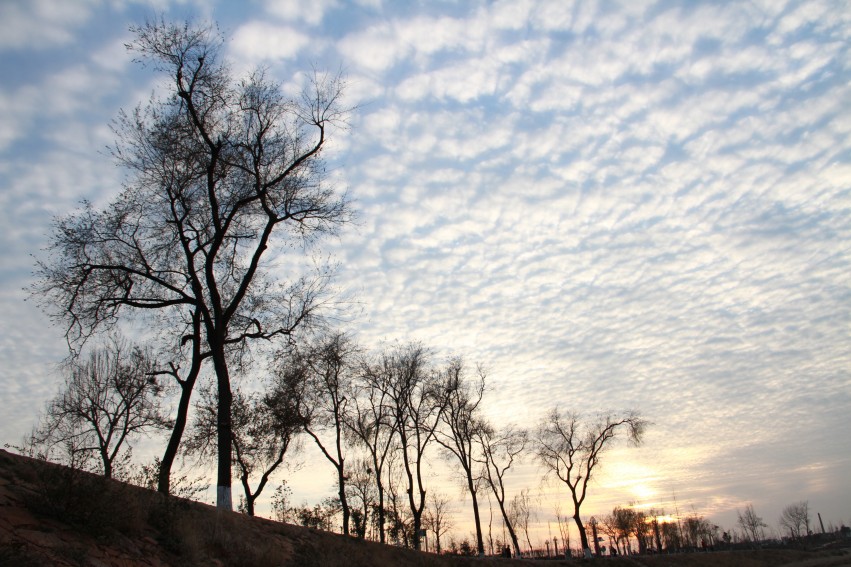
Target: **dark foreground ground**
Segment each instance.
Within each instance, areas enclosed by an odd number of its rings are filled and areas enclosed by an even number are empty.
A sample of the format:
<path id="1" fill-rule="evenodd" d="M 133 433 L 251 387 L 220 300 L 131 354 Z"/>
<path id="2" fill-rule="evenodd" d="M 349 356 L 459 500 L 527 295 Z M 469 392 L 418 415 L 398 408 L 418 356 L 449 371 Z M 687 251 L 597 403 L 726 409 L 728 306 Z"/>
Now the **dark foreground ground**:
<path id="1" fill-rule="evenodd" d="M 529 564 L 546 566 L 599 564 L 609 567 L 633 566 L 662 567 L 765 567 L 779 565 L 798 567 L 824 567 L 851 566 L 851 549 L 837 549 L 814 551 L 786 550 L 758 550 L 660 556 L 603 558 L 591 561 L 542 561 L 436 556 L 239 514 L 218 512 L 213 506 L 172 498 L 165 498 L 155 492 L 77 472 L 53 464 L 36 461 L 0 450 L 0 567 L 146 567 L 169 566 L 301 567 L 490 566 Z"/>

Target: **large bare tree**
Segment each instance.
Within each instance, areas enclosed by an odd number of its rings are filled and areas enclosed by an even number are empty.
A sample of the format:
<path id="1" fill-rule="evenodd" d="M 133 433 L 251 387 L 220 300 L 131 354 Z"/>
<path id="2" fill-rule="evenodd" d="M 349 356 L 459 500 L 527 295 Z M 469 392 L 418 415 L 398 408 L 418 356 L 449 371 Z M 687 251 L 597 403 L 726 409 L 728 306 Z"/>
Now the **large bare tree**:
<path id="1" fill-rule="evenodd" d="M 99 211 L 87 203 L 82 211 L 57 220 L 49 246 L 50 258 L 38 264 L 34 292 L 52 314 L 66 324 L 66 336 L 72 347 L 122 317 L 146 313 L 173 345 L 191 340 L 200 343 L 188 372 L 200 356 L 210 358 L 217 380 L 218 506 L 231 510 L 231 353 L 248 339 L 269 339 L 290 333 L 315 315 L 328 273 L 323 271 L 285 283 L 273 278 L 265 259 L 269 250 L 285 241 L 299 245 L 311 243 L 323 234 L 334 232 L 351 217 L 347 201 L 324 183 L 322 154 L 332 125 L 345 120 L 346 113 L 340 106 L 343 85 L 339 78 L 314 75 L 301 98 L 292 101 L 260 70 L 238 79 L 219 55 L 224 40 L 209 26 L 176 25 L 164 22 L 152 22 L 132 29 L 136 39 L 128 46 L 141 63 L 166 75 L 165 94 L 130 113 L 122 113 L 115 123 L 116 143 L 112 153 L 129 174 L 122 193 Z M 188 390 L 191 380 L 181 377 Z"/>
<path id="2" fill-rule="evenodd" d="M 569 488 L 573 506 L 573 515 L 586 556 L 590 555 L 591 551 L 583 523 L 580 516 L 580 508 L 586 497 L 589 483 L 599 466 L 602 455 L 614 442 L 622 431 L 626 434 L 628 441 L 636 445 L 640 443 L 648 423 L 634 410 L 622 414 L 606 413 L 586 421 L 576 412 L 561 412 L 553 407 L 538 426 L 535 437 L 535 453 L 548 474 L 553 474 Z"/>

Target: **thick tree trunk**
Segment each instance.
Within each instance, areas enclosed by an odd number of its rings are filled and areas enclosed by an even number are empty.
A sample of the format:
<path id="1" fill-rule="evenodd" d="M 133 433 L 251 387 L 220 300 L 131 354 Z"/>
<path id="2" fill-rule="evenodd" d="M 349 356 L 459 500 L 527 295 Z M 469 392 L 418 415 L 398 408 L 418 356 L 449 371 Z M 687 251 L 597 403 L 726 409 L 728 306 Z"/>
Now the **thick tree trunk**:
<path id="1" fill-rule="evenodd" d="M 217 410 L 217 431 L 218 453 L 217 482 L 217 508 L 233 511 L 232 496 L 232 423 L 231 419 L 232 395 L 229 378 L 229 374 L 222 340 L 220 344 L 210 344 L 214 366 L 217 377 L 218 405 Z"/>
<path id="2" fill-rule="evenodd" d="M 584 553 L 587 558 L 591 552 L 586 532 L 578 511 L 573 516 L 579 532 L 581 544 Z"/>
<path id="3" fill-rule="evenodd" d="M 345 489 L 345 484 L 346 478 L 344 472 L 343 460 L 341 458 L 340 464 L 337 468 L 338 472 L 339 497 L 341 502 L 343 527 L 343 535 L 349 535 L 350 533 L 349 524 L 351 515 L 347 500 Z"/>

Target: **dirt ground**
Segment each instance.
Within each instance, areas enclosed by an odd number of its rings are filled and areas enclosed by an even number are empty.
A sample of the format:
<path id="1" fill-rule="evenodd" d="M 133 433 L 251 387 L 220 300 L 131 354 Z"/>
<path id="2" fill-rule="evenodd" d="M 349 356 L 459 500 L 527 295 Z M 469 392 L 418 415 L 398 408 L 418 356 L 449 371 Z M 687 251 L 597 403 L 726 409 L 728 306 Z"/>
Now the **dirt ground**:
<path id="1" fill-rule="evenodd" d="M 298 566 L 310 567 L 407 566 L 417 567 L 504 566 L 533 563 L 542 564 L 541 560 L 439 556 L 234 513 L 222 512 L 211 506 L 160 495 L 152 491 L 38 461 L 0 450 L 0 567 L 86 567 L 159 567 L 168 566 L 267 567 Z M 593 563 L 614 567 L 727 567 L 764 567 L 782 565 L 793 567 L 826 567 L 851 566 L 851 549 L 815 551 L 777 550 L 732 551 L 654 556 L 638 556 L 566 561 L 562 560 L 546 561 L 543 565 L 572 566 Z"/>

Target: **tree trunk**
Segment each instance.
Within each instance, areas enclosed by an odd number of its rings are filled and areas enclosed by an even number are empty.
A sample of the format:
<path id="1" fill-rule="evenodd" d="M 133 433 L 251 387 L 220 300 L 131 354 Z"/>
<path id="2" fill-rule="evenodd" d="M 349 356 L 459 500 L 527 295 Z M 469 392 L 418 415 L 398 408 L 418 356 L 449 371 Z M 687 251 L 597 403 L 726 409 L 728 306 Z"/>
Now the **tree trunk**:
<path id="1" fill-rule="evenodd" d="M 581 544 L 583 550 L 586 557 L 588 557 L 591 552 L 585 528 L 577 511 L 573 517 L 577 526 L 579 532 Z"/>
<path id="2" fill-rule="evenodd" d="M 477 542 L 477 550 L 479 555 L 484 555 L 484 547 L 479 510 L 476 491 L 471 477 L 468 473 L 468 488 L 470 491 L 473 508 Z"/>
<path id="3" fill-rule="evenodd" d="M 195 382 L 198 376 L 198 372 L 191 373 L 184 382 L 180 382 L 181 392 L 176 418 L 170 437 L 161 462 L 158 477 L 158 491 L 164 494 L 170 494 L 170 474 L 186 427 L 191 397 Z"/>
<path id="4" fill-rule="evenodd" d="M 174 425 L 160 465 L 158 480 L 158 491 L 165 494 L 170 494 L 170 474 L 186 427 L 192 393 L 201 369 L 202 357 L 200 352 L 201 322 L 200 312 L 196 309 L 193 315 L 193 334 L 192 339 L 193 344 L 192 361 L 189 373 L 182 382 L 177 375 L 178 370 L 174 369 L 174 375 L 181 389 L 181 393 Z"/>
<path id="5" fill-rule="evenodd" d="M 386 543 L 385 526 L 384 527 L 385 521 L 384 496 L 384 490 L 379 476 L 376 472 L 376 476 L 378 479 L 377 485 L 378 495 L 378 509 L 379 537 L 382 544 Z"/>
<path id="6" fill-rule="evenodd" d="M 515 556 L 519 558 L 521 555 L 521 553 L 519 545 L 519 541 L 504 506 L 504 501 L 497 499 L 504 522 L 504 525 L 507 527 L 514 549 Z"/>
<path id="7" fill-rule="evenodd" d="M 337 468 L 338 472 L 339 496 L 341 504 L 343 519 L 342 517 L 343 525 L 343 535 L 350 535 L 349 523 L 350 515 L 351 515 L 348 504 L 345 491 L 345 484 L 346 478 L 345 478 L 343 461 L 341 457 L 339 466 Z"/>
<path id="8" fill-rule="evenodd" d="M 230 386 L 228 369 L 222 340 L 220 344 L 214 344 L 211 339 L 210 344 L 215 371 L 217 376 L 218 396 L 217 419 L 218 462 L 217 473 L 217 508 L 232 511 L 232 425 L 231 418 L 232 394 Z"/>

